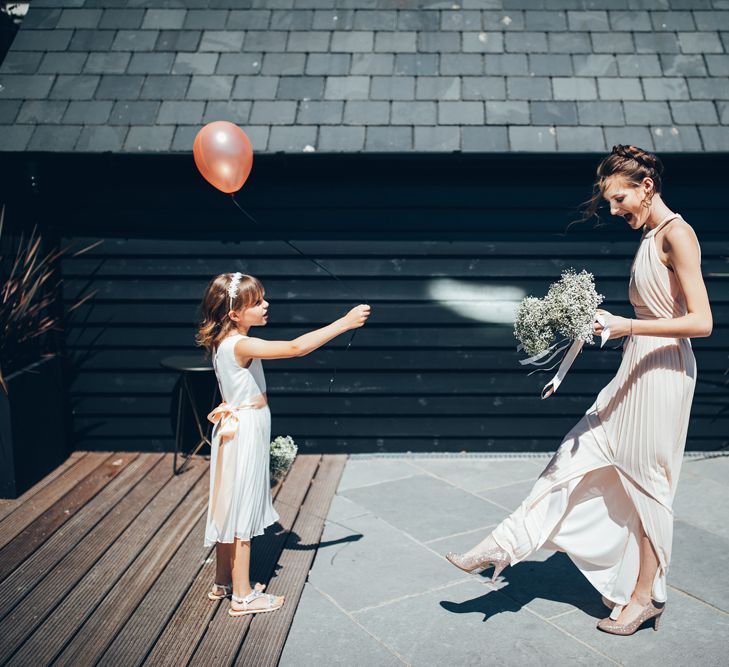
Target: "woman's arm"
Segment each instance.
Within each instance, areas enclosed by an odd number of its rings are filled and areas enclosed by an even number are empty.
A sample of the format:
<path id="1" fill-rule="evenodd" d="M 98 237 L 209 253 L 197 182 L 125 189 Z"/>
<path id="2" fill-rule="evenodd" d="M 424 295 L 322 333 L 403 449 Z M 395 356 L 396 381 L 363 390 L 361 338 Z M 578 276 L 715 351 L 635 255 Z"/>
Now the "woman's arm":
<path id="1" fill-rule="evenodd" d="M 668 261 L 680 285 L 686 301 L 687 313 L 683 316 L 671 319 L 647 320 L 632 319 L 632 335 L 685 338 L 704 337 L 711 335 L 713 327 L 713 319 L 706 289 L 701 272 L 699 246 L 694 231 L 687 225 L 674 225 L 664 235 L 664 247 Z M 610 315 L 607 322 L 611 330 L 611 339 L 631 334 L 631 320 Z M 601 331 L 603 327 L 596 325 L 596 334 Z"/>
<path id="2" fill-rule="evenodd" d="M 244 367 L 250 358 L 270 359 L 276 359 L 298 357 L 306 355 L 317 349 L 339 335 L 349 330 L 363 326 L 370 314 L 370 305 L 358 305 L 341 318 L 322 328 L 304 334 L 290 341 L 269 341 L 257 338 L 242 338 L 235 344 L 235 351 L 236 361 Z"/>

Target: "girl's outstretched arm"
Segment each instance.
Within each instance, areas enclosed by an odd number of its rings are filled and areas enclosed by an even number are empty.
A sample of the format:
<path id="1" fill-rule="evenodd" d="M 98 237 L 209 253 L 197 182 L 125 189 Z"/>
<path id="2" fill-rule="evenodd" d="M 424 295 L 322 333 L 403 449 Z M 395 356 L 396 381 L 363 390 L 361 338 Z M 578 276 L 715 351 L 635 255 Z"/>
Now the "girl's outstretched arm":
<path id="1" fill-rule="evenodd" d="M 304 356 L 324 345 L 334 338 L 349 330 L 362 327 L 365 323 L 370 313 L 370 306 L 361 304 L 351 310 L 341 318 L 322 328 L 304 334 L 290 341 L 270 341 L 257 338 L 242 338 L 235 344 L 235 353 L 236 359 L 243 367 L 250 358 L 271 359 L 278 359 Z"/>

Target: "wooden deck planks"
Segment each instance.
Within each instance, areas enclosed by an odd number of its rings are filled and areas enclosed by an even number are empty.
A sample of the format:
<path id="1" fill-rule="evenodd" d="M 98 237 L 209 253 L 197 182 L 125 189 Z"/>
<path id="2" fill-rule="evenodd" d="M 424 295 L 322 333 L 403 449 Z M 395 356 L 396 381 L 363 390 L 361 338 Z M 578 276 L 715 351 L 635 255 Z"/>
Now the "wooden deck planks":
<path id="1" fill-rule="evenodd" d="M 70 454 L 66 460 L 33 486 L 15 499 L 0 499 L 0 522 L 12 512 L 30 498 L 46 487 L 50 483 L 59 477 L 78 462 L 82 458 L 88 454 L 84 451 L 77 451 Z"/>
<path id="2" fill-rule="evenodd" d="M 59 528 L 68 521 L 114 478 L 122 471 L 125 459 L 118 457 L 112 457 L 81 480 L 75 486 L 18 534 L 0 550 L 0 572 L 9 573 L 35 551 Z"/>
<path id="3" fill-rule="evenodd" d="M 40 516 L 89 474 L 112 456 L 109 452 L 93 452 L 79 460 L 64 473 L 55 478 L 31 496 L 0 522 L 0 547 L 4 546 L 31 523 Z"/>
<path id="4" fill-rule="evenodd" d="M 255 567 L 256 578 L 268 581 L 273 573 L 285 540 L 294 523 L 302 502 L 307 492 L 320 461 L 320 455 L 302 455 L 297 458 L 275 503 L 280 519 L 281 530 L 276 535 L 267 535 L 262 539 L 258 537 L 254 547 L 252 562 L 259 564 Z M 228 605 L 219 605 L 201 641 L 189 663 L 191 667 L 208 666 L 221 667 L 232 664 L 243 640 L 251 617 L 233 618 L 228 615 Z"/>
<path id="5" fill-rule="evenodd" d="M 171 472 L 171 455 L 166 455 L 155 467 L 142 484 L 138 485 L 120 505 L 116 517 L 120 523 L 111 526 L 101 534 L 93 536 L 73 552 L 65 563 L 66 567 L 54 577 L 65 582 L 63 586 L 64 591 L 51 616 L 46 619 L 25 642 L 10 664 L 23 664 L 32 659 L 44 664 L 50 662 L 96 609 L 109 591 L 134 562 L 155 533 L 198 481 L 205 470 L 204 465 L 191 470 L 189 475 L 173 478 Z M 75 569 L 81 572 L 74 575 Z"/>
<path id="6" fill-rule="evenodd" d="M 236 661 L 235 665 L 262 667 L 268 665 L 275 667 L 278 663 L 312 563 L 323 531 L 324 522 L 344 468 L 347 456 L 341 455 L 324 456 L 291 532 L 279 562 L 281 569 L 271 585 L 271 593 L 287 596 L 283 608 L 274 613 L 253 616 L 251 625 Z M 313 548 L 302 549 L 301 545 L 307 545 Z"/>
<path id="7" fill-rule="evenodd" d="M 2 610 L 5 617 L 0 622 L 0 655 L 9 656 L 43 623 L 43 634 L 48 644 L 53 644 L 51 633 L 54 622 L 66 623 L 67 618 L 58 613 L 64 599 L 87 573 L 116 541 L 123 530 L 144 507 L 171 474 L 168 468 L 163 468 L 164 458 L 159 454 L 144 454 L 139 457 L 84 509 L 88 517 L 56 534 L 7 579 L 0 584 L 3 601 Z M 50 622 L 43 621 L 51 612 L 53 616 Z M 96 522 L 89 531 L 87 524 Z M 102 584 L 94 583 L 97 589 Z"/>
<path id="8" fill-rule="evenodd" d="M 209 480 L 207 461 L 197 456 L 187 474 L 172 477 L 169 455 L 79 453 L 30 490 L 21 505 L 35 501 L 32 520 L 8 523 L 15 535 L 0 553 L 0 566 L 14 568 L 0 584 L 0 663 L 10 666 L 41 665 L 96 665 L 110 667 L 253 664 L 277 664 L 316 549 L 299 549 L 298 544 L 317 545 L 346 456 L 299 455 L 285 482 L 272 490 L 281 526 L 254 541 L 251 578 L 268 582 L 278 564 L 282 570 L 269 584 L 273 593 L 287 595 L 285 608 L 275 614 L 234 619 L 227 614 L 228 603 L 210 602 L 205 598 L 215 572 L 214 550 L 202 547 Z M 13 517 L 13 509 L 4 518 Z"/>
<path id="9" fill-rule="evenodd" d="M 207 593 L 213 581 L 215 568 L 214 549 L 203 546 L 205 529 L 206 515 L 203 515 L 160 576 L 102 657 L 96 667 L 129 667 L 142 664 L 172 619 L 183 615 L 187 621 L 180 624 L 181 629 L 186 630 L 181 637 L 175 637 L 171 654 L 173 664 L 180 664 L 180 641 L 188 641 L 193 637 L 187 657 L 191 655 L 199 639 L 198 630 L 203 631 L 216 605 L 207 599 Z M 280 482 L 271 490 L 274 500 L 281 487 Z M 194 618 L 191 612 L 198 612 Z"/>
<path id="10" fill-rule="evenodd" d="M 115 476 L 103 490 L 98 494 L 59 531 L 50 536 L 34 553 L 0 582 L 0 618 L 4 618 L 8 613 L 69 551 L 111 511 L 128 492 L 130 487 L 143 477 L 159 455 L 137 455 L 127 454 L 108 458 L 101 466 L 102 470 L 108 466 L 108 472 L 115 472 Z"/>
<path id="11" fill-rule="evenodd" d="M 143 598 L 197 522 L 206 510 L 209 487 L 209 480 L 207 470 L 171 515 L 155 532 L 144 549 L 134 560 L 128 569 L 104 598 L 83 626 L 75 632 L 71 640 L 53 664 L 57 667 L 95 664 Z"/>

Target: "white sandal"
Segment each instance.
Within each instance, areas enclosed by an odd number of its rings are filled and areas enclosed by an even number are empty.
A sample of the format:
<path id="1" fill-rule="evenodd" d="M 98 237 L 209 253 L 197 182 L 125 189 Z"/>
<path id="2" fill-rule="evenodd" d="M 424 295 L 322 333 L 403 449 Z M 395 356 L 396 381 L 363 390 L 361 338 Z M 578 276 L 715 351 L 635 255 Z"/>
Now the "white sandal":
<path id="1" fill-rule="evenodd" d="M 235 596 L 231 596 L 232 603 L 243 605 L 243 609 L 234 609 L 231 607 L 228 611 L 229 615 L 234 617 L 254 614 L 271 612 L 280 609 L 283 605 L 283 601 L 277 603 L 277 597 L 273 595 L 254 590 L 250 594 L 243 598 L 239 598 Z M 263 597 L 269 606 L 251 607 L 251 603 Z"/>
<path id="2" fill-rule="evenodd" d="M 212 588 L 207 595 L 210 600 L 215 601 L 221 600 L 232 596 L 232 585 L 214 583 Z M 266 589 L 266 585 L 261 583 L 255 583 L 251 582 L 250 584 L 252 589 L 258 591 L 262 592 Z M 222 590 L 222 594 L 215 592 L 215 589 Z"/>

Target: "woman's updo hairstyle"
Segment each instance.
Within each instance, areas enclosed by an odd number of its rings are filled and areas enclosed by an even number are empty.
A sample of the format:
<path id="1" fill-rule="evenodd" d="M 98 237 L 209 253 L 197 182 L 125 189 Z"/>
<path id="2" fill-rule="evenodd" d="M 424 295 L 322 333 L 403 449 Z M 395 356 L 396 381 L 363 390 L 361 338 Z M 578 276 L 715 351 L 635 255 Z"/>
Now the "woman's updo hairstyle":
<path id="1" fill-rule="evenodd" d="M 652 192 L 646 197 L 645 205 L 649 207 L 652 197 L 656 194 L 660 194 L 662 190 L 662 183 L 663 165 L 660 159 L 654 154 L 632 145 L 617 145 L 613 146 L 611 153 L 600 161 L 597 168 L 592 197 L 585 203 L 584 214 L 580 222 L 586 221 L 596 215 L 603 196 L 608 179 L 613 176 L 618 175 L 636 187 L 640 186 L 646 177 L 651 178 L 654 184 Z"/>

